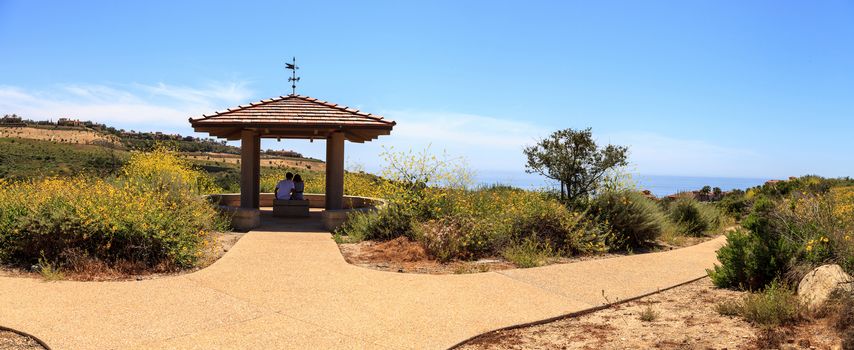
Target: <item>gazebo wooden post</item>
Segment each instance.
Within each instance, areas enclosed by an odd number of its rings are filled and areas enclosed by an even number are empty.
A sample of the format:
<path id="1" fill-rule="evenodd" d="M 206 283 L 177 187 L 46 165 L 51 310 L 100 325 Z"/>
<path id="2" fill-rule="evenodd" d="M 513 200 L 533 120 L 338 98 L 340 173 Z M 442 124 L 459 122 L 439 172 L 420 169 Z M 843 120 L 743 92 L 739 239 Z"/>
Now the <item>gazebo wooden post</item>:
<path id="1" fill-rule="evenodd" d="M 241 197 L 240 195 L 241 208 L 250 209 L 258 209 L 260 206 L 260 135 L 256 132 L 252 130 L 241 130 L 241 170 L 240 185 Z"/>
<path id="2" fill-rule="evenodd" d="M 327 137 L 326 152 L 326 195 L 325 197 L 327 210 L 334 210 L 343 209 L 344 181 L 344 150 L 345 136 L 343 132 L 339 131 L 334 131 Z"/>

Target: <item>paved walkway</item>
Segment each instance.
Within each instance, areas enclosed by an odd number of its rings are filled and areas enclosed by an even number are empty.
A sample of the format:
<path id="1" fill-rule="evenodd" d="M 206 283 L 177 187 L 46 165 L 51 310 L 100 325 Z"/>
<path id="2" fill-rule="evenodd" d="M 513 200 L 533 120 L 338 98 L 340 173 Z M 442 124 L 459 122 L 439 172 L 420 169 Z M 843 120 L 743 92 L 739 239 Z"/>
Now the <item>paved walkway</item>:
<path id="1" fill-rule="evenodd" d="M 329 234 L 312 225 L 302 225 L 294 232 L 281 232 L 288 225 L 263 227 L 244 236 L 226 255 L 210 267 L 191 274 L 150 280 L 119 282 L 44 282 L 36 279 L 0 277 L 0 324 L 36 335 L 55 349 L 125 349 L 129 348 L 184 349 L 239 348 L 390 348 L 444 349 L 475 335 L 502 327 L 541 320 L 587 309 L 604 304 L 603 292 L 610 301 L 646 294 L 703 276 L 715 260 L 715 250 L 723 244 L 723 238 L 680 250 L 526 269 L 463 275 L 420 275 L 375 271 L 346 264 Z"/>

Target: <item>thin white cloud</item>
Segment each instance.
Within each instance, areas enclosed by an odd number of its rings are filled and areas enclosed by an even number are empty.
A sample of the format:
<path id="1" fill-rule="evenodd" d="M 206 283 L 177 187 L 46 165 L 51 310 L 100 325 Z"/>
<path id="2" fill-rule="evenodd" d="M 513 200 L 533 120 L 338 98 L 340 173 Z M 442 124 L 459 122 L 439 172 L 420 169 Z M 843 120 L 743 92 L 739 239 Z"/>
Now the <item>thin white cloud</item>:
<path id="1" fill-rule="evenodd" d="M 216 101 L 229 104 L 229 106 L 247 103 L 252 96 L 252 92 L 247 88 L 246 83 L 242 82 L 232 82 L 230 83 L 211 83 L 202 88 L 194 88 L 190 87 L 169 85 L 162 83 L 151 85 L 135 84 L 134 86 L 154 96 L 166 97 L 187 105 L 204 106 L 210 105 L 212 101 Z"/>
<path id="2" fill-rule="evenodd" d="M 238 104 L 247 102 L 251 93 L 244 83 L 232 83 L 210 84 L 201 88 L 168 85 L 161 83 L 155 85 L 135 84 L 128 86 L 88 85 L 80 84 L 57 85 L 48 90 L 27 90 L 12 86 L 0 86 L 0 113 L 15 113 L 31 119 L 56 119 L 60 117 L 69 117 L 95 121 L 126 128 L 189 132 L 187 118 Z"/>
<path id="3" fill-rule="evenodd" d="M 524 146 L 536 142 L 536 138 L 546 134 L 546 130 L 533 123 L 470 114 L 443 112 L 417 111 L 381 111 L 383 116 L 396 121 L 397 125 L 390 136 L 383 136 L 379 140 L 363 145 L 356 145 L 347 150 L 351 161 L 363 164 L 371 171 L 382 167 L 377 158 L 383 146 L 392 147 L 397 150 L 422 150 L 428 147 L 436 154 L 445 152 L 452 157 L 463 157 L 473 169 L 485 170 L 506 169 L 523 169 L 525 160 L 522 151 Z"/>
<path id="4" fill-rule="evenodd" d="M 539 134 L 544 134 L 546 130 L 528 122 L 507 120 L 485 116 L 457 113 L 435 112 L 391 111 L 383 114 L 399 122 L 394 134 L 406 139 L 423 139 L 439 144 L 449 143 L 477 147 L 499 148 L 504 150 L 519 149 L 525 145 L 534 143 Z"/>
<path id="5" fill-rule="evenodd" d="M 631 163 L 635 165 L 638 172 L 649 174 L 701 176 L 759 176 L 768 170 L 762 156 L 756 152 L 751 150 L 714 144 L 706 141 L 684 138 L 676 138 L 649 132 L 642 131 L 638 132 L 622 132 L 605 135 L 598 139 L 603 143 L 610 143 L 629 146 Z"/>
<path id="6" fill-rule="evenodd" d="M 0 114 L 15 113 L 31 119 L 54 119 L 68 117 L 91 120 L 126 129 L 167 131 L 188 134 L 192 132 L 187 122 L 187 118 L 245 103 L 253 99 L 253 94 L 244 82 L 210 83 L 201 87 L 179 86 L 165 84 L 97 85 L 74 84 L 57 85 L 45 90 L 30 90 L 12 86 L 0 86 Z M 445 150 L 450 156 L 467 158 L 472 168 L 488 171 L 494 170 L 523 171 L 525 162 L 523 148 L 548 135 L 552 130 L 533 122 L 503 119 L 480 115 L 444 112 L 394 110 L 381 113 L 398 122 L 391 136 L 384 136 L 373 142 L 348 147 L 348 161 L 362 164 L 371 171 L 382 167 L 378 158 L 383 146 L 391 146 L 399 150 L 420 150 L 430 146 L 437 154 Z M 650 174 L 747 176 L 767 173 L 769 169 L 763 156 L 751 151 L 688 138 L 677 138 L 649 132 L 619 132 L 597 135 L 598 142 L 628 145 L 631 153 L 630 160 L 638 172 Z M 323 158 L 325 154 L 322 143 L 288 141 L 285 145 L 267 141 L 264 146 L 291 148 L 310 156 Z"/>

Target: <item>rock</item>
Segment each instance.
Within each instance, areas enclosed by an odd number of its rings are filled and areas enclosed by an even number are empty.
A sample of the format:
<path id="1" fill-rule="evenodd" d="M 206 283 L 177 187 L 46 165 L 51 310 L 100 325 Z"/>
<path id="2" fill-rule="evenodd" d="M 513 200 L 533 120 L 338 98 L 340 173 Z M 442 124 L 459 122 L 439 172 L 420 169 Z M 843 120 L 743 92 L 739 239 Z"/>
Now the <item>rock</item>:
<path id="1" fill-rule="evenodd" d="M 797 292 L 802 302 L 811 309 L 815 309 L 821 307 L 833 293 L 838 291 L 851 293 L 854 281 L 851 276 L 844 272 L 840 266 L 834 264 L 832 265 L 824 265 L 812 270 L 803 277 L 798 286 Z"/>
<path id="2" fill-rule="evenodd" d="M 495 259 L 481 259 L 474 262 L 477 264 L 492 264 L 500 262 L 499 260 Z"/>

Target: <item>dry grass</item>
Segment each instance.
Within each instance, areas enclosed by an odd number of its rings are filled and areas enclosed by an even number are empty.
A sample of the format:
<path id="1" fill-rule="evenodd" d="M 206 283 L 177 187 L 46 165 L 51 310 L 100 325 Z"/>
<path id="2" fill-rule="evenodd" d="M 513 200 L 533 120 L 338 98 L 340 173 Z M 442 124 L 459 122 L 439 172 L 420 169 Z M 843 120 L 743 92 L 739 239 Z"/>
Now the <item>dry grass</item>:
<path id="1" fill-rule="evenodd" d="M 32 338 L 26 337 L 10 331 L 0 330 L 0 350 L 43 350 L 44 348 Z"/>
<path id="2" fill-rule="evenodd" d="M 642 310 L 639 315 L 639 319 L 644 322 L 652 322 L 659 318 L 660 314 L 652 308 L 652 306 L 651 305 Z"/>
<path id="3" fill-rule="evenodd" d="M 60 142 L 76 144 L 111 144 L 117 146 L 121 145 L 117 138 L 92 131 L 86 130 L 49 129 L 26 127 L 17 127 L 13 128 L 5 127 L 0 127 L 0 137 L 19 138 L 40 140 Z"/>
<path id="4" fill-rule="evenodd" d="M 514 264 L 498 259 L 475 261 L 454 261 L 446 263 L 439 262 L 429 256 L 421 243 L 403 237 L 384 242 L 364 241 L 357 243 L 340 243 L 339 247 L 344 257 L 347 262 L 358 266 L 384 271 L 436 274 L 460 274 L 475 273 L 515 268 Z"/>
<path id="5" fill-rule="evenodd" d="M 325 171 L 325 163 L 320 161 L 304 159 L 305 160 L 282 158 L 277 158 L 262 156 L 260 161 L 261 166 L 270 167 L 278 167 L 313 170 L 322 172 Z M 206 161 L 231 164 L 239 164 L 240 159 L 240 155 L 221 153 L 182 153 L 182 157 L 198 161 Z"/>

